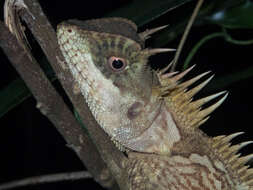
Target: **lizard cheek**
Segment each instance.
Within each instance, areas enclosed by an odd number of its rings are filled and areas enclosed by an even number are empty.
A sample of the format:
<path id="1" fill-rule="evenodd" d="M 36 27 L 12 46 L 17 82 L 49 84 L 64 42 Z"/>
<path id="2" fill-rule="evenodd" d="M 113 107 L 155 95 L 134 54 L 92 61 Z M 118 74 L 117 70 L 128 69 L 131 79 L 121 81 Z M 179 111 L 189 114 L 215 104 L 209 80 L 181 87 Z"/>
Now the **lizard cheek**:
<path id="1" fill-rule="evenodd" d="M 142 104 L 140 102 L 136 102 L 132 104 L 128 110 L 127 115 L 127 117 L 131 120 L 135 119 L 141 112 L 142 108 Z"/>

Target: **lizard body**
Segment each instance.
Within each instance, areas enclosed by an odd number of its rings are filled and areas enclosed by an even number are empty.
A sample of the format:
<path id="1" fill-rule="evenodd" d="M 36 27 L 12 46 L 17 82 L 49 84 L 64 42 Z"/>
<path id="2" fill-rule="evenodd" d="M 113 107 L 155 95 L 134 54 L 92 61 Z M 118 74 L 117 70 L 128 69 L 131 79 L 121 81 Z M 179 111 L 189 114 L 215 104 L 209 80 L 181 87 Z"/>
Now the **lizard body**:
<path id="1" fill-rule="evenodd" d="M 208 119 L 208 115 L 218 107 L 225 99 L 227 95 L 224 91 L 198 100 L 192 101 L 193 96 L 198 92 L 210 81 L 212 77 L 199 84 L 191 87 L 210 72 L 204 73 L 184 82 L 180 81 L 193 67 L 179 73 L 165 73 L 161 71 L 152 71 L 148 64 L 148 59 L 151 55 L 171 50 L 169 49 L 148 49 L 144 47 L 144 43 L 151 33 L 157 31 L 156 29 L 138 34 L 136 25 L 128 20 L 120 18 L 110 18 L 85 21 L 70 20 L 59 25 L 57 31 L 58 43 L 75 80 L 90 109 L 98 123 L 119 147 L 127 148 L 128 160 L 124 165 L 127 171 L 129 182 L 128 189 L 135 190 L 164 189 L 175 190 L 253 190 L 253 169 L 249 169 L 245 165 L 253 156 L 239 157 L 237 151 L 251 142 L 230 146 L 230 140 L 242 133 L 236 133 L 229 136 L 208 137 L 198 127 Z M 201 109 L 202 105 L 222 95 L 221 99 L 206 109 Z"/>

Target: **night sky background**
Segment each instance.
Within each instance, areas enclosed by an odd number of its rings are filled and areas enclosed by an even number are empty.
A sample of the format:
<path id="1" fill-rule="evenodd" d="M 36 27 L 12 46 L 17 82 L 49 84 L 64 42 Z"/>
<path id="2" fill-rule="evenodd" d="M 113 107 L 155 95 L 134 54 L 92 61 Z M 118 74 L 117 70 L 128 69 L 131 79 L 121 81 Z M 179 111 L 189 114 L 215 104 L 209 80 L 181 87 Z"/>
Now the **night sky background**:
<path id="1" fill-rule="evenodd" d="M 84 170 L 85 168 L 73 151 L 66 146 L 64 140 L 46 117 L 41 114 L 36 108 L 36 102 L 33 97 L 29 97 L 6 114 L 0 118 L 0 184 L 6 182 L 31 176 L 62 172 L 68 172 Z M 215 38 L 203 46 L 194 57 L 191 64 L 197 64 L 194 70 L 186 79 L 209 70 L 216 74 L 209 87 L 205 88 L 197 97 L 225 90 L 229 90 L 229 95 L 223 105 L 214 112 L 208 122 L 201 127 L 208 135 L 212 136 L 232 133 L 244 130 L 245 134 L 232 141 L 236 143 L 244 141 L 253 140 L 252 124 L 253 112 L 253 96 L 252 87 L 253 77 L 248 77 L 244 80 L 240 80 L 227 85 L 223 88 L 219 88 L 219 83 L 223 80 L 220 78 L 229 74 L 238 72 L 252 67 L 253 60 L 252 55 L 253 45 L 245 46 L 241 46 L 228 43 L 221 38 Z M 82 20 L 94 18 L 99 18 L 109 13 L 134 2 L 130 0 L 113 0 L 101 1 L 97 0 L 87 1 L 76 0 L 76 1 L 59 0 L 49 1 L 49 0 L 40 1 L 45 13 L 52 24 L 56 28 L 57 24 L 64 20 L 74 18 Z M 189 3 L 175 10 L 169 12 L 157 19 L 141 27 L 140 31 L 150 28 L 168 24 L 172 27 L 177 21 L 190 14 L 194 7 L 194 3 Z M 220 31 L 220 27 L 212 24 L 199 24 L 193 28 L 187 41 L 179 64 L 179 70 L 185 58 L 193 46 L 202 38 L 210 33 Z M 60 188 L 63 189 L 103 189 L 91 179 L 83 180 L 56 183 L 20 188 L 18 189 L 34 189 L 39 190 Z M 5 88 L 13 81 L 19 77 L 14 69 L 0 48 L 0 91 Z M 237 29 L 228 31 L 236 39 L 253 39 L 253 29 Z M 150 61 L 155 68 L 157 64 L 166 64 L 172 59 L 173 55 L 164 54 L 152 57 Z M 30 42 L 34 45 L 33 50 L 38 60 L 45 61 L 45 57 L 32 37 Z M 163 47 L 176 48 L 180 38 L 179 37 Z M 241 150 L 243 155 L 253 152 L 253 144 Z M 155 33 L 154 39 L 150 39 L 147 43 L 148 46 L 159 47 L 153 40 L 160 35 Z M 3 0 L 0 0 L 0 19 L 3 20 Z M 55 86 L 60 89 L 58 82 L 55 82 Z M 145 9 L 145 3 L 142 8 Z"/>

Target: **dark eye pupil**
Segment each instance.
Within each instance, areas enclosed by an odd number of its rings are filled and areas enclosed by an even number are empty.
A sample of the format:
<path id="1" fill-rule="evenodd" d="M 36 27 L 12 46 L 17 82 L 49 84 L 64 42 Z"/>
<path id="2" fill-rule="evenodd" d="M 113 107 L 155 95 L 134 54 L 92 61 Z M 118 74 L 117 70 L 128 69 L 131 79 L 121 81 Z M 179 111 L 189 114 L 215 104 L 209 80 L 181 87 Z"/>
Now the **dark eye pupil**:
<path id="1" fill-rule="evenodd" d="M 120 59 L 117 59 L 113 60 L 112 64 L 113 68 L 118 69 L 122 68 L 124 64 L 123 61 L 120 60 Z"/>

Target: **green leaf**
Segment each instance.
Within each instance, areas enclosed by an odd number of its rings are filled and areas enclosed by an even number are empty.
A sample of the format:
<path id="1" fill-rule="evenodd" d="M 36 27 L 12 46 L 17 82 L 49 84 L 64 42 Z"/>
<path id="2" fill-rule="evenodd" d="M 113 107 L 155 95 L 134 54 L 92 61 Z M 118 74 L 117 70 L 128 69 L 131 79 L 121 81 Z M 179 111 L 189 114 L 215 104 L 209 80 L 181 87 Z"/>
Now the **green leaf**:
<path id="1" fill-rule="evenodd" d="M 250 0 L 246 0 L 235 6 L 225 9 L 221 10 L 217 12 L 216 12 L 210 16 L 207 17 L 207 19 L 213 23 L 215 23 L 227 28 L 235 29 L 239 28 L 243 28 L 252 29 L 253 27 L 253 4 Z"/>
<path id="2" fill-rule="evenodd" d="M 192 0 L 161 0 L 157 1 L 153 0 L 135 0 L 125 6 L 122 7 L 110 13 L 105 15 L 107 17 L 117 16 L 124 17 L 130 19 L 136 23 L 139 27 L 144 25 L 163 15 L 176 8 Z"/>
<path id="3" fill-rule="evenodd" d="M 12 82 L 5 88 L 1 89 L 0 94 L 0 101 L 1 99 L 0 108 L 0 117 L 1 117 L 10 110 L 15 107 L 21 103 L 27 98 L 31 96 L 31 94 L 22 79 L 17 79 Z"/>

